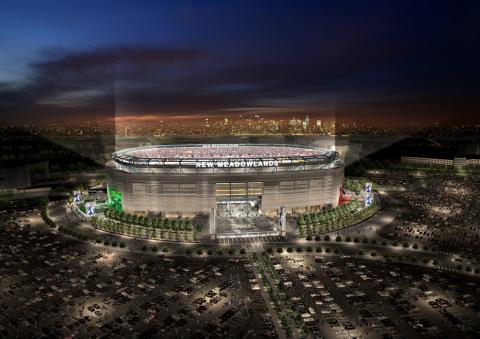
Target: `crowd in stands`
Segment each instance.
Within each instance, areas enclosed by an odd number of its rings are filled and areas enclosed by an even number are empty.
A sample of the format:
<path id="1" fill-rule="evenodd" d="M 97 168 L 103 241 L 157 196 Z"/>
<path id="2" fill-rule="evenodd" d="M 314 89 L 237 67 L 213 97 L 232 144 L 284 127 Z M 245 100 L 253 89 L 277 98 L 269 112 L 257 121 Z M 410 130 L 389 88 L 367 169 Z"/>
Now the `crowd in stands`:
<path id="1" fill-rule="evenodd" d="M 281 157 L 310 156 L 320 156 L 324 155 L 324 151 L 316 149 L 282 146 L 265 146 L 229 145 L 225 146 L 221 145 L 206 145 L 202 147 L 187 146 L 167 147 L 154 147 L 146 149 L 128 151 L 128 155 L 141 158 L 150 158 L 159 159 L 163 158 L 178 159 L 184 159 L 188 158 L 199 159 L 212 159 L 235 158 L 258 158 Z"/>

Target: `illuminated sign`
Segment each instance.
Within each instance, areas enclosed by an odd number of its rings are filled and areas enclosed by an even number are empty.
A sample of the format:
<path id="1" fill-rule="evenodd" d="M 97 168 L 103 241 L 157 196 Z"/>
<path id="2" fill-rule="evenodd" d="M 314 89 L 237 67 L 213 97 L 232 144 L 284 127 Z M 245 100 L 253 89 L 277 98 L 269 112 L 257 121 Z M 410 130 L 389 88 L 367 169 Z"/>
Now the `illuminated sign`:
<path id="1" fill-rule="evenodd" d="M 239 147 L 239 144 L 205 144 L 201 146 L 204 148 L 210 148 L 227 147 Z"/>
<path id="2" fill-rule="evenodd" d="M 369 194 L 365 196 L 365 206 L 371 206 L 373 203 L 374 199 L 372 194 Z"/>
<path id="3" fill-rule="evenodd" d="M 81 198 L 81 192 L 77 191 L 74 191 L 73 193 L 74 201 L 76 202 L 80 202 Z"/>
<path id="4" fill-rule="evenodd" d="M 276 160 L 234 160 L 230 161 L 196 161 L 196 168 L 235 168 L 256 167 L 276 167 L 280 163 Z"/>
<path id="5" fill-rule="evenodd" d="M 86 211 L 87 215 L 89 215 L 90 216 L 95 214 L 95 204 L 93 203 L 87 203 L 85 207 L 86 207 Z"/>
<path id="6" fill-rule="evenodd" d="M 367 193 L 371 193 L 372 191 L 372 184 L 371 182 L 367 182 L 365 185 L 365 192 Z"/>

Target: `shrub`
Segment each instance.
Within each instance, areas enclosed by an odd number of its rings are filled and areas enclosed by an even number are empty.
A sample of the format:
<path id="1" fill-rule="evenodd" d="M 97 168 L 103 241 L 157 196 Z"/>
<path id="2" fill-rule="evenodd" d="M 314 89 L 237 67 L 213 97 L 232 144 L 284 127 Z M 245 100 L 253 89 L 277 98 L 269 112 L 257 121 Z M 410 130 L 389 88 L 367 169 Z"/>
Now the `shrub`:
<path id="1" fill-rule="evenodd" d="M 356 243 L 360 243 L 358 242 L 360 241 L 358 237 L 356 237 L 352 240 Z"/>
<path id="2" fill-rule="evenodd" d="M 321 237 L 317 235 L 316 237 L 315 235 L 315 241 L 321 241 Z"/>
<path id="3" fill-rule="evenodd" d="M 372 251 L 371 254 L 372 257 L 376 257 L 377 256 L 377 252 L 376 251 Z"/>
<path id="4" fill-rule="evenodd" d="M 409 243 L 405 242 L 405 244 L 404 242 L 402 246 L 405 248 L 408 248 L 409 247 Z"/>
<path id="5" fill-rule="evenodd" d="M 308 241 L 311 241 L 312 239 L 312 235 L 311 237 L 310 235 L 306 237 L 307 242 Z"/>
<path id="6" fill-rule="evenodd" d="M 191 249 L 190 248 L 186 250 L 186 254 L 189 255 L 193 254 L 192 253 Z"/>
<path id="7" fill-rule="evenodd" d="M 433 265 L 438 265 L 439 264 L 438 260 L 434 260 L 433 263 Z"/>
<path id="8" fill-rule="evenodd" d="M 280 247 L 278 247 L 276 251 L 278 253 L 283 253 L 283 249 Z"/>
<path id="9" fill-rule="evenodd" d="M 117 241 L 114 240 L 112 243 L 112 246 L 117 247 L 118 245 Z"/>
<path id="10" fill-rule="evenodd" d="M 330 253 L 331 251 L 331 249 L 327 247 L 325 250 L 326 253 Z"/>
<path id="11" fill-rule="evenodd" d="M 388 242 L 384 240 L 383 240 L 381 244 L 383 245 L 381 246 L 387 246 L 388 244 Z"/>
<path id="12" fill-rule="evenodd" d="M 170 252 L 169 251 L 168 247 L 163 247 L 162 250 L 162 252 L 166 253 Z"/>
<path id="13" fill-rule="evenodd" d="M 245 250 L 243 247 L 240 251 L 240 254 L 243 255 L 247 252 Z"/>
<path id="14" fill-rule="evenodd" d="M 120 242 L 120 248 L 125 248 L 126 246 L 125 242 Z"/>
<path id="15" fill-rule="evenodd" d="M 108 245 L 106 246 L 110 245 L 110 244 L 109 240 L 105 240 L 104 243 L 104 245 Z"/>
<path id="16" fill-rule="evenodd" d="M 300 247 L 297 247 L 296 251 L 299 253 L 303 251 L 304 250 Z"/>
<path id="17" fill-rule="evenodd" d="M 414 248 L 412 249 L 418 249 L 419 247 L 417 243 L 414 243 L 412 247 Z"/>
<path id="18" fill-rule="evenodd" d="M 287 252 L 292 253 L 290 252 L 294 252 L 293 251 L 292 247 L 288 247 L 287 250 Z"/>
<path id="19" fill-rule="evenodd" d="M 338 254 L 339 252 L 340 254 L 340 249 L 339 248 L 335 248 L 334 251 L 334 253 Z"/>
<path id="20" fill-rule="evenodd" d="M 398 242 L 396 241 L 395 241 L 391 244 L 395 247 L 398 246 Z"/>
<path id="21" fill-rule="evenodd" d="M 431 261 L 427 258 L 425 258 L 421 261 L 425 264 L 427 264 Z"/>
<path id="22" fill-rule="evenodd" d="M 467 272 L 471 272 L 472 271 L 472 267 L 471 266 L 467 266 L 466 269 Z"/>
<path id="23" fill-rule="evenodd" d="M 345 240 L 347 242 L 351 242 L 351 240 L 352 240 L 350 236 L 347 236 Z"/>
<path id="24" fill-rule="evenodd" d="M 463 266 L 461 265 L 459 265 L 455 268 L 460 271 L 463 270 Z"/>
<path id="25" fill-rule="evenodd" d="M 143 251 L 147 251 L 147 246 L 145 245 L 143 246 L 142 246 L 141 250 Z"/>
<path id="26" fill-rule="evenodd" d="M 199 255 L 202 255 L 203 253 L 202 249 L 197 249 L 196 253 Z"/>
<path id="27" fill-rule="evenodd" d="M 230 254 L 228 255 L 234 255 L 235 254 L 235 250 L 233 249 L 229 249 L 228 253 Z"/>
<path id="28" fill-rule="evenodd" d="M 268 253 L 273 253 L 273 250 L 270 246 L 267 250 Z"/>
<path id="29" fill-rule="evenodd" d="M 321 253 L 322 252 L 322 248 L 321 247 L 317 247 L 316 250 L 317 253 Z"/>
<path id="30" fill-rule="evenodd" d="M 371 239 L 370 243 L 373 245 L 375 245 L 377 242 L 377 240 L 375 239 Z"/>
<path id="31" fill-rule="evenodd" d="M 312 248 L 311 247 L 307 247 L 306 250 L 308 252 L 312 252 Z"/>
<path id="32" fill-rule="evenodd" d="M 152 246 L 151 250 L 153 251 L 151 252 L 158 252 L 158 248 L 156 246 Z"/>
<path id="33" fill-rule="evenodd" d="M 365 244 L 368 244 L 369 240 L 368 242 L 368 238 L 365 238 L 361 241 Z"/>
<path id="34" fill-rule="evenodd" d="M 325 241 L 330 241 L 330 236 L 329 235 L 325 235 L 324 238 Z"/>
<path id="35" fill-rule="evenodd" d="M 335 240 L 337 242 L 341 242 L 342 241 L 342 237 L 341 236 L 337 236 Z"/>
<path id="36" fill-rule="evenodd" d="M 365 253 L 361 250 L 359 250 L 358 253 L 359 255 L 363 255 Z"/>
<path id="37" fill-rule="evenodd" d="M 102 243 L 102 240 L 99 238 L 97 238 L 96 241 L 96 243 Z"/>

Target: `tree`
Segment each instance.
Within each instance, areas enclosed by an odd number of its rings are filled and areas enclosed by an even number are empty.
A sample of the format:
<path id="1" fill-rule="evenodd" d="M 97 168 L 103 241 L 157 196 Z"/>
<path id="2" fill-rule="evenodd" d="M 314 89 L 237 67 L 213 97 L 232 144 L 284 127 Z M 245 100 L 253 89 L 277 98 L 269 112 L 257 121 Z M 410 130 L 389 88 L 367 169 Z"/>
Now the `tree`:
<path id="1" fill-rule="evenodd" d="M 193 229 L 192 225 L 190 221 L 191 220 L 186 220 L 185 225 L 185 230 L 188 231 L 192 231 Z"/>
<path id="2" fill-rule="evenodd" d="M 302 238 L 305 234 L 305 231 L 303 226 L 299 227 L 299 233 Z"/>
<path id="3" fill-rule="evenodd" d="M 163 222 L 163 228 L 168 230 L 168 229 L 172 228 L 170 227 L 170 223 L 169 219 L 164 219 Z"/>

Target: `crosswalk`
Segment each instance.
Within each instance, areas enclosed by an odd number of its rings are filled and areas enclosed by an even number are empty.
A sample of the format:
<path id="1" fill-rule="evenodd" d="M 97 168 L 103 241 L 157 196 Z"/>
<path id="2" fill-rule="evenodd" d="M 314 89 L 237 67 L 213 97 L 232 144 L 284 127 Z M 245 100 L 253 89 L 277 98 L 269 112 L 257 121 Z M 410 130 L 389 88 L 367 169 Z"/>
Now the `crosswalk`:
<path id="1" fill-rule="evenodd" d="M 284 240 L 285 239 L 280 236 L 254 236 L 250 237 L 230 238 L 218 238 L 217 241 L 220 244 L 234 245 L 239 244 L 251 244 L 270 243 L 283 242 Z"/>
<path id="2" fill-rule="evenodd" d="M 60 215 L 50 216 L 51 219 L 56 222 L 60 222 L 68 219 L 67 215 L 66 214 L 62 214 Z"/>

